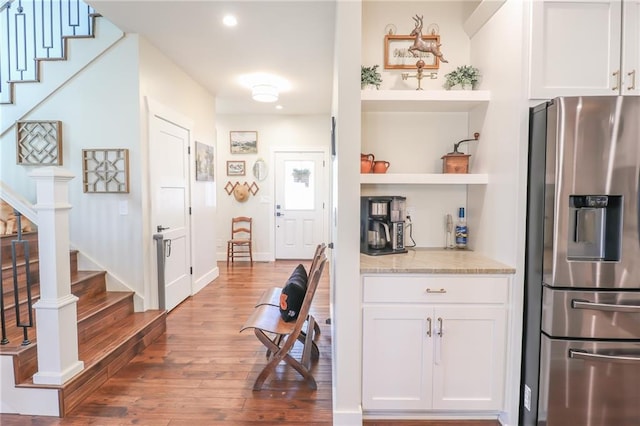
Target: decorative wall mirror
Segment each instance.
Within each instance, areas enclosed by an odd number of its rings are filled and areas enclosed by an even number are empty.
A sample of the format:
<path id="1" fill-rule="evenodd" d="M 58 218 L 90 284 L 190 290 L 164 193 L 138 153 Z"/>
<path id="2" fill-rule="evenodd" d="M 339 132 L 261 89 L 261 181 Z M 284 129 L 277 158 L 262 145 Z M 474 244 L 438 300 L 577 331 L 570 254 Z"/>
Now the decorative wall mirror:
<path id="1" fill-rule="evenodd" d="M 268 170 L 267 165 L 265 161 L 261 158 L 257 160 L 256 161 L 253 166 L 253 174 L 256 180 L 261 181 L 262 181 L 267 178 Z"/>

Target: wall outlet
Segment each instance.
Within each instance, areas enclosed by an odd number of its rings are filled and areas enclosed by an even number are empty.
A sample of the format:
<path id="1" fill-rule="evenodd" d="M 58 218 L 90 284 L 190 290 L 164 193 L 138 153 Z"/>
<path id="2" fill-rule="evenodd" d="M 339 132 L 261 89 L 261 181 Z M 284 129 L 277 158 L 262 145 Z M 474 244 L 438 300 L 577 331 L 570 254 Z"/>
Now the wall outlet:
<path id="1" fill-rule="evenodd" d="M 412 220 L 414 219 L 415 215 L 415 207 L 411 206 L 410 206 L 406 208 L 406 215 L 412 218 Z"/>
<path id="2" fill-rule="evenodd" d="M 531 388 L 530 390 L 529 386 L 525 385 L 524 388 L 524 407 L 529 411 L 531 411 Z"/>

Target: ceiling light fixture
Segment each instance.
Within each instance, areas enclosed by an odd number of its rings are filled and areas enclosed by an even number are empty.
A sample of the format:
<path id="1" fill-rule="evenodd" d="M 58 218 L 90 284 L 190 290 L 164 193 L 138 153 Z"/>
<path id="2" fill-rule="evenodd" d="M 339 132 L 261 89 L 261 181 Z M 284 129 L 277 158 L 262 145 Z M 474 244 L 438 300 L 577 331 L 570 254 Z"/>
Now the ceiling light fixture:
<path id="1" fill-rule="evenodd" d="M 252 97 L 255 101 L 262 102 L 276 102 L 278 99 L 278 89 L 274 85 L 266 84 L 257 84 L 252 87 Z"/>
<path id="2" fill-rule="evenodd" d="M 223 19 L 223 23 L 224 25 L 229 27 L 233 27 L 237 25 L 237 19 L 232 15 L 225 15 Z"/>

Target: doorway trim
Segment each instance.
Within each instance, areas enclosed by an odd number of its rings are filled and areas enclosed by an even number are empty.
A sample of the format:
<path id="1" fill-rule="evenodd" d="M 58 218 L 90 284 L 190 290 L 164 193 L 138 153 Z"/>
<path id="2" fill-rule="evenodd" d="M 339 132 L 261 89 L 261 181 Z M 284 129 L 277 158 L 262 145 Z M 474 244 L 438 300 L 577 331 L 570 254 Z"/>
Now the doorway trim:
<path id="1" fill-rule="evenodd" d="M 331 161 L 329 147 L 315 146 L 307 147 L 271 147 L 270 152 L 270 164 L 275 167 L 276 153 L 302 153 L 317 152 L 322 153 L 325 172 L 322 181 L 322 202 L 324 206 L 324 211 L 322 220 L 323 226 L 323 240 L 330 241 L 329 232 L 329 201 L 330 189 Z M 275 172 L 273 169 L 270 173 L 271 177 L 271 191 L 272 193 L 270 205 L 269 237 L 271 250 L 271 261 L 275 261 L 276 249 L 275 228 L 276 224 L 275 217 L 275 203 L 276 185 Z"/>

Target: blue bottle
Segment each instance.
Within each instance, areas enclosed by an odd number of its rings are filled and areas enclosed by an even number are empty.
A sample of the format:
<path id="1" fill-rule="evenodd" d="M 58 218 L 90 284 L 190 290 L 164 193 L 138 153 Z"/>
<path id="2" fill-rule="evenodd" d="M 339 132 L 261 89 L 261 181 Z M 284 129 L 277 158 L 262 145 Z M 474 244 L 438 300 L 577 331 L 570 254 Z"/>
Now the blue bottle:
<path id="1" fill-rule="evenodd" d="M 458 211 L 458 219 L 455 228 L 455 241 L 457 249 L 467 249 L 468 232 L 468 228 L 466 222 L 465 214 L 465 210 L 462 206 Z"/>

